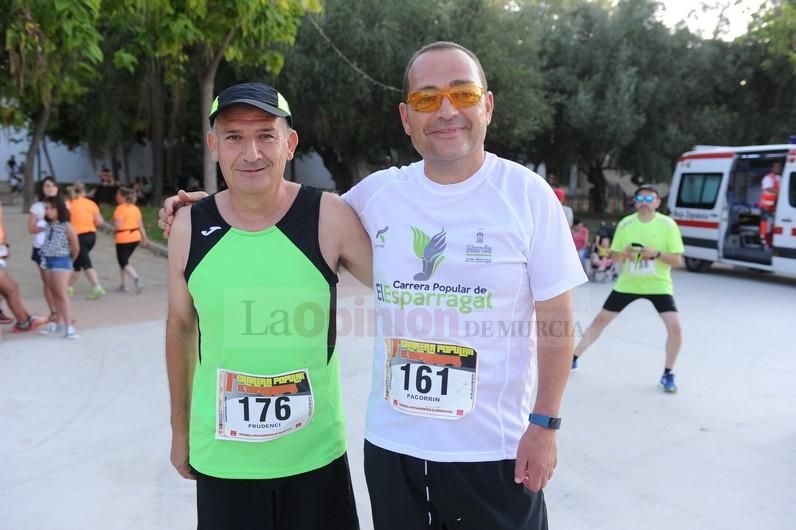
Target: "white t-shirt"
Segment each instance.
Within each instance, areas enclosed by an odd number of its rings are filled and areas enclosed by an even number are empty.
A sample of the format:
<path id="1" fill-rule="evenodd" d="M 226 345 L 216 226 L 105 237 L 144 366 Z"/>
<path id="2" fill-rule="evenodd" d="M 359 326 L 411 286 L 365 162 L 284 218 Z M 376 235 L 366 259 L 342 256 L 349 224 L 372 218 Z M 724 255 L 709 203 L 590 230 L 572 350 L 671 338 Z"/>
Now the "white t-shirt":
<path id="1" fill-rule="evenodd" d="M 491 461 L 515 458 L 518 442 L 526 428 L 536 377 L 536 332 L 533 302 L 548 300 L 586 281 L 561 205 L 544 179 L 522 166 L 487 153 L 483 167 L 466 181 L 451 185 L 438 185 L 425 176 L 423 162 L 373 173 L 343 196 L 358 214 L 373 243 L 376 328 L 373 362 L 373 383 L 369 400 L 365 436 L 371 443 L 392 451 L 432 461 Z"/>
<path id="2" fill-rule="evenodd" d="M 40 228 L 44 228 L 48 225 L 45 219 L 45 204 L 43 201 L 39 201 L 32 204 L 28 211 L 36 216 L 36 226 Z M 34 234 L 32 243 L 34 248 L 41 248 L 46 236 L 46 232 L 42 231 Z"/>

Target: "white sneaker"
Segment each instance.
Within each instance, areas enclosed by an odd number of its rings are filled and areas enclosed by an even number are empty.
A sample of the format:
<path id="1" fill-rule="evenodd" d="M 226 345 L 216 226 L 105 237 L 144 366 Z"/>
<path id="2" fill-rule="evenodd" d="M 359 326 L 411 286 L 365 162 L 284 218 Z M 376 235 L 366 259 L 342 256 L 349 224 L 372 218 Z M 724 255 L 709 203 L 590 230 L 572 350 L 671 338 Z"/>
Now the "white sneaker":
<path id="1" fill-rule="evenodd" d="M 79 335 L 76 331 L 75 327 L 70 325 L 66 330 L 64 337 L 64 338 L 72 340 L 78 339 Z"/>
<path id="2" fill-rule="evenodd" d="M 59 334 L 64 333 L 65 329 L 62 325 L 52 322 L 48 323 L 39 330 L 39 333 L 43 335 Z"/>
<path id="3" fill-rule="evenodd" d="M 140 277 L 134 279 L 135 290 L 136 294 L 140 294 L 142 292 L 144 285 L 143 286 L 143 282 L 140 278 Z"/>

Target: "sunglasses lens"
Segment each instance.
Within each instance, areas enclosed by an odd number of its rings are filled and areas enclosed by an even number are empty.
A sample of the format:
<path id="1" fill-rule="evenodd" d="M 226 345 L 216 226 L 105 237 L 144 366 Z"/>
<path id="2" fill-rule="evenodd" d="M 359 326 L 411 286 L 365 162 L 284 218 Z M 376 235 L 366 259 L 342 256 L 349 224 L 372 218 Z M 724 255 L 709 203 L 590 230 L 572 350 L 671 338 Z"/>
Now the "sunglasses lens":
<path id="1" fill-rule="evenodd" d="M 434 91 L 419 91 L 411 93 L 408 97 L 408 102 L 412 109 L 419 112 L 431 112 L 435 111 L 440 107 L 443 96 L 442 93 Z"/>
<path id="2" fill-rule="evenodd" d="M 450 97 L 454 105 L 459 108 L 475 105 L 480 99 L 483 93 L 482 89 L 474 85 L 465 85 L 467 86 L 458 87 L 450 92 Z"/>
<path id="3" fill-rule="evenodd" d="M 407 102 L 412 109 L 418 112 L 435 112 L 441 107 L 443 97 L 448 97 L 452 104 L 457 108 L 464 108 L 477 104 L 485 91 L 482 87 L 473 84 L 471 85 L 460 85 L 444 91 L 430 90 L 417 91 L 409 94 Z"/>

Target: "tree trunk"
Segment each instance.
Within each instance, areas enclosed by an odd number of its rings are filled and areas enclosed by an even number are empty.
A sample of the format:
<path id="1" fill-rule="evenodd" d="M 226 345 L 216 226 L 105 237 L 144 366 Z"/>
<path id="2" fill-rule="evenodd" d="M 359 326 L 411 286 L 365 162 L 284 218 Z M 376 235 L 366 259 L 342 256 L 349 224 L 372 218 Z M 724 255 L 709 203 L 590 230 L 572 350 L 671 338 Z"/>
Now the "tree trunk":
<path id="1" fill-rule="evenodd" d="M 602 164 L 598 163 L 593 163 L 588 167 L 587 180 L 594 186 L 589 190 L 591 202 L 591 212 L 604 212 L 605 208 L 605 199 L 606 183 L 603 171 Z"/>
<path id="2" fill-rule="evenodd" d="M 29 148 L 26 154 L 23 188 L 22 212 L 27 213 L 31 205 L 35 200 L 35 184 L 33 178 L 33 170 L 35 157 L 49 121 L 51 110 L 50 106 L 43 106 L 40 111 L 36 121 L 36 124 Z"/>
<path id="3" fill-rule="evenodd" d="M 347 191 L 353 186 L 354 174 L 351 167 L 341 158 L 333 147 L 324 145 L 316 147 L 316 150 L 323 161 L 324 165 L 331 175 L 335 183 L 337 191 L 341 194 Z"/>
<path id="4" fill-rule="evenodd" d="M 217 192 L 217 175 L 216 164 L 206 143 L 206 139 L 210 129 L 208 118 L 213 99 L 214 85 L 215 76 L 224 54 L 229 47 L 237 32 L 237 26 L 231 28 L 216 50 L 208 50 L 201 47 L 194 49 L 191 58 L 199 83 L 199 87 L 201 110 L 203 153 L 203 171 L 204 191 L 210 194 Z M 205 61 L 207 56 L 211 57 L 210 62 Z"/>
<path id="5" fill-rule="evenodd" d="M 129 159 L 129 155 L 130 145 L 124 145 L 121 147 L 122 151 L 122 161 L 124 172 L 128 181 L 131 177 L 130 172 Z"/>
<path id="6" fill-rule="evenodd" d="M 167 183 L 171 189 L 176 187 L 176 176 L 179 172 L 179 157 L 181 142 L 180 138 L 181 134 L 181 127 L 184 103 L 184 86 L 182 81 L 177 81 L 173 88 L 173 96 L 169 127 L 166 143 L 166 152 L 164 182 L 164 188 Z"/>
<path id="7" fill-rule="evenodd" d="M 47 146 L 47 142 L 46 135 L 42 137 L 41 144 L 43 150 L 45 155 L 49 170 L 49 175 L 53 177 L 57 182 L 57 178 L 55 170 L 51 160 Z"/>
<path id="8" fill-rule="evenodd" d="M 119 165 L 118 158 L 118 146 L 114 144 L 110 146 L 111 171 L 113 178 L 114 183 L 120 183 L 126 186 L 129 185 L 129 175 L 125 174 L 125 179 L 120 179 L 117 169 Z"/>
<path id="9" fill-rule="evenodd" d="M 156 205 L 161 202 L 163 193 L 164 165 L 164 144 L 165 98 L 164 75 L 162 67 L 159 62 L 155 61 L 152 68 L 150 87 L 150 144 L 152 159 L 152 200 Z"/>
<path id="10" fill-rule="evenodd" d="M 206 139 L 210 130 L 209 120 L 206 118 L 209 116 L 213 98 L 215 70 L 200 77 L 199 81 L 199 85 L 201 108 L 202 135 L 203 149 L 203 178 L 204 190 L 209 194 L 214 194 L 217 190 L 217 183 L 216 162 L 212 159 L 212 154 L 206 142 Z"/>

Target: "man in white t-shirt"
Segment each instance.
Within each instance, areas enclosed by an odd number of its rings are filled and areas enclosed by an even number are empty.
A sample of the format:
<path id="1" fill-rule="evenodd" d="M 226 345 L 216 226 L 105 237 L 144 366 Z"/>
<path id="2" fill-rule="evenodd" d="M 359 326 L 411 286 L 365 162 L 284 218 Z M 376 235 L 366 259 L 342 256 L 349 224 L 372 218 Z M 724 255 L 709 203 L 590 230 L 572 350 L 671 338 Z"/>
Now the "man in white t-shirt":
<path id="1" fill-rule="evenodd" d="M 572 288 L 586 281 L 560 203 L 545 180 L 526 168 L 484 151 L 484 141 L 495 103 L 480 63 L 472 52 L 454 43 L 440 42 L 423 47 L 410 60 L 406 70 L 400 112 L 404 129 L 423 160 L 405 167 L 375 172 L 343 196 L 359 215 L 374 244 L 374 284 L 377 328 L 373 364 L 373 381 L 366 422 L 365 467 L 376 529 L 467 528 L 548 528 L 542 489 L 556 466 L 555 430 L 560 426 L 559 410 L 572 350 Z"/>
<path id="2" fill-rule="evenodd" d="M 374 246 L 373 270 L 377 325 L 372 368 L 373 380 L 366 421 L 365 468 L 376 530 L 417 530 L 430 528 L 547 529 L 547 515 L 542 491 L 557 464 L 555 433 L 561 423 L 559 410 L 573 352 L 571 289 L 586 281 L 563 211 L 549 184 L 527 168 L 485 152 L 484 141 L 495 103 L 480 63 L 472 52 L 454 43 L 440 42 L 425 46 L 410 59 L 404 78 L 404 99 L 399 108 L 403 126 L 423 160 L 401 168 L 391 168 L 372 174 L 343 196 L 358 214 Z M 161 227 L 166 228 L 175 202 L 167 202 L 161 213 Z"/>

